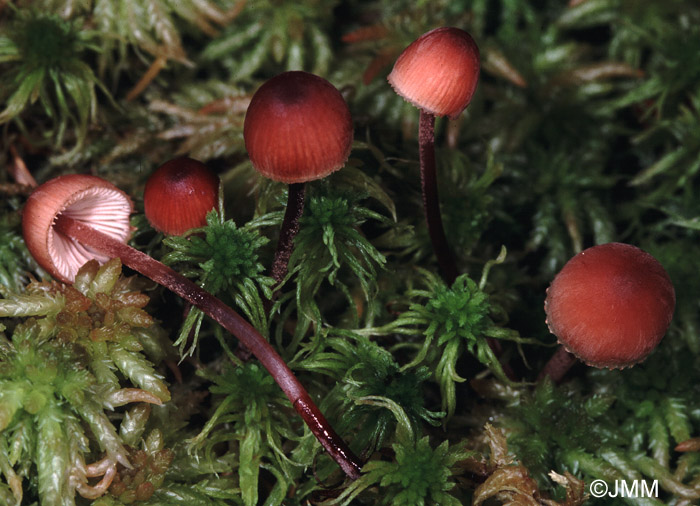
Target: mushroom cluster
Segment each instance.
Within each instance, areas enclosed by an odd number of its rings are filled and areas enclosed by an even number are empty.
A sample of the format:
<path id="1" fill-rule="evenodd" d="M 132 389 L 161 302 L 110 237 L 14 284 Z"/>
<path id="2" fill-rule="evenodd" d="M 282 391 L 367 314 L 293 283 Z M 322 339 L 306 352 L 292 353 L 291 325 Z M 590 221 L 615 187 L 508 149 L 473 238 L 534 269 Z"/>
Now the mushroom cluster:
<path id="1" fill-rule="evenodd" d="M 360 462 L 330 426 L 303 387 L 273 347 L 243 318 L 215 297 L 170 268 L 126 244 L 132 232 L 129 220 L 134 207 L 128 195 L 110 183 L 94 176 L 72 175 L 57 178 L 39 186 L 29 198 L 23 212 L 23 229 L 28 248 L 39 264 L 56 279 L 71 284 L 80 266 L 94 258 L 101 262 L 117 256 L 126 265 L 164 286 L 203 311 L 237 337 L 267 368 L 319 441 L 350 478 L 359 478 Z M 272 268 L 272 276 L 279 283 L 286 279 L 288 262 L 304 205 L 304 183 L 324 177 L 341 168 L 348 159 L 353 139 L 353 126 L 350 111 L 339 91 L 326 79 L 304 72 L 294 71 L 280 74 L 263 84 L 252 97 L 244 123 L 244 140 L 252 165 L 265 177 L 289 184 L 288 203 Z M 456 278 L 457 271 L 447 245 L 438 209 L 433 132 L 435 115 L 458 116 L 468 104 L 475 90 L 479 72 L 479 55 L 475 43 L 465 31 L 447 27 L 428 32 L 408 47 L 389 76 L 389 81 L 396 91 L 421 109 L 420 156 L 426 217 L 441 269 L 450 282 Z M 166 234 L 177 235 L 206 224 L 206 213 L 218 205 L 219 179 L 203 163 L 187 158 L 177 158 L 162 165 L 147 182 L 144 194 L 145 214 L 154 228 Z"/>
<path id="2" fill-rule="evenodd" d="M 131 200 L 127 195 L 109 182 L 90 175 L 68 175 L 59 177 L 38 186 L 30 196 L 23 211 L 23 232 L 28 249 L 42 268 L 58 279 L 68 283 L 72 283 L 78 270 L 88 260 L 95 258 L 103 262 L 110 258 L 120 258 L 122 263 L 167 288 L 200 309 L 241 341 L 256 357 L 270 373 L 321 444 L 350 478 L 359 478 L 360 461 L 331 427 L 306 390 L 277 352 L 260 333 L 231 308 L 187 278 L 158 261 L 126 244 L 131 232 L 129 216 L 133 208 Z M 162 200 L 160 205 L 169 208 L 167 213 L 176 213 L 181 204 L 178 200 Z M 173 184 L 173 180 L 165 178 L 164 185 Z"/>

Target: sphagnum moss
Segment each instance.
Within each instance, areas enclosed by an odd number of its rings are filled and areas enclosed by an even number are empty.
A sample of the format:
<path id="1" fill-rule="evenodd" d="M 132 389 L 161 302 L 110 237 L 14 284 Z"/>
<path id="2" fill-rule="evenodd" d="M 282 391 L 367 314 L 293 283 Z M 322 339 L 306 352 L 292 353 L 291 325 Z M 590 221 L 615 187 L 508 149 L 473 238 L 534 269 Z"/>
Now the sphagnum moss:
<path id="1" fill-rule="evenodd" d="M 697 264 L 699 171 L 698 4 L 690 0 L 668 2 L 597 0 L 534 3 L 526 0 L 414 1 L 121 1 L 18 0 L 0 11 L 0 286 L 3 330 L 0 344 L 0 504 L 193 506 L 347 504 L 582 504 L 592 480 L 658 482 L 658 497 L 601 497 L 595 504 L 687 505 L 698 502 L 699 362 Z M 366 464 L 358 481 L 345 482 L 262 370 L 206 318 L 194 323 L 181 302 L 136 278 L 120 277 L 117 263 L 89 267 L 73 287 L 51 282 L 26 254 L 18 228 L 25 193 L 13 179 L 23 165 L 40 182 L 68 173 L 93 173 L 115 182 L 142 209 L 141 195 L 148 170 L 179 154 L 205 160 L 221 176 L 225 206 L 213 222 L 179 242 L 165 241 L 135 217 L 135 244 L 172 260 L 173 267 L 214 290 L 263 331 Z M 634 244 L 654 254 L 669 273 L 677 293 L 677 310 L 667 336 L 645 362 L 625 371 L 593 371 L 577 364 L 564 384 L 533 383 L 552 352 L 543 309 L 545 289 L 565 261 L 584 248 L 611 241 Z M 289 273 L 275 302 L 267 308 L 268 272 L 282 216 L 284 188 L 257 178 L 243 148 L 243 120 L 250 98 L 261 84 L 285 70 L 311 71 L 334 83 L 352 111 L 355 141 L 346 167 L 322 184 L 311 183 Z M 481 53 L 480 84 L 465 114 L 457 120 L 437 119 L 435 126 L 442 216 L 461 276 L 456 283 L 441 282 L 421 209 L 416 110 L 393 92 L 385 79 L 401 50 L 422 34 L 445 25 L 470 32 Z M 498 360 L 487 351 L 486 338 L 497 337 L 503 348 Z M 178 365 L 177 332 L 187 353 Z M 505 382 L 500 364 L 508 364 L 513 379 Z M 200 334 L 188 342 L 190 327 Z"/>
<path id="2" fill-rule="evenodd" d="M 97 78 L 90 65 L 90 53 L 95 53 L 96 33 L 81 29 L 79 22 L 61 19 L 58 15 L 37 10 L 19 11 L 0 36 L 0 62 L 4 63 L 0 98 L 4 107 L 0 113 L 0 124 L 15 120 L 28 127 L 24 135 L 37 134 L 32 129 L 32 124 L 38 122 L 43 132 L 31 140 L 42 144 L 47 137 L 53 140 L 53 149 L 60 150 L 66 144 L 73 143 L 73 154 L 83 148 L 90 122 L 96 119 L 98 101 L 95 88 L 99 88 L 109 100 L 109 94 L 105 85 Z M 47 131 L 44 121 L 51 125 Z"/>

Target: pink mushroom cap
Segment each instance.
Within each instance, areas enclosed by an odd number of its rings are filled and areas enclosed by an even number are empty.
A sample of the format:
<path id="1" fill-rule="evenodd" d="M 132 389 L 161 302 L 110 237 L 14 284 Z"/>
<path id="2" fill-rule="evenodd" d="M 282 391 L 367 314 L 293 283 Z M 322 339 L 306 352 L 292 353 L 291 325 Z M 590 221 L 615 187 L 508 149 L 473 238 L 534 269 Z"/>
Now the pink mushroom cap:
<path id="1" fill-rule="evenodd" d="M 89 260 L 96 259 L 102 264 L 110 258 L 65 236 L 54 229 L 54 221 L 59 214 L 81 221 L 125 244 L 131 236 L 130 215 L 133 210 L 133 205 L 129 196 L 109 182 L 91 175 L 72 174 L 57 177 L 37 187 L 28 198 L 22 213 L 23 236 L 28 249 L 39 265 L 55 278 L 67 283 L 72 283 L 79 268 Z"/>
<path id="2" fill-rule="evenodd" d="M 448 116 L 455 119 L 469 104 L 476 89 L 480 71 L 480 59 L 478 47 L 470 34 L 458 28 L 450 27 L 441 27 L 425 33 L 408 46 L 398 58 L 388 78 L 389 83 L 399 95 L 417 107 L 437 116 Z"/>

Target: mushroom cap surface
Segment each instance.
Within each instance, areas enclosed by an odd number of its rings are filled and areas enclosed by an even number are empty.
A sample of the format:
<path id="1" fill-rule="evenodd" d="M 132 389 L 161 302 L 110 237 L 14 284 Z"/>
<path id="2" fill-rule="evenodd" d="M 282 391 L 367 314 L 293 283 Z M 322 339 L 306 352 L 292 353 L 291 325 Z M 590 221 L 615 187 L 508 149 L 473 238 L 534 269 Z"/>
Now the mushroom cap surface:
<path id="1" fill-rule="evenodd" d="M 462 29 L 451 27 L 441 27 L 425 33 L 408 46 L 398 58 L 387 79 L 396 92 L 402 97 L 417 107 L 437 116 L 448 116 L 454 119 L 467 107 L 476 89 L 480 71 L 480 59 L 478 47 L 470 35 Z"/>
<path id="2" fill-rule="evenodd" d="M 587 249 L 573 257 L 555 277 L 547 291 L 545 310 L 550 331 L 558 337 L 560 343 L 570 352 L 586 363 L 597 367 L 621 368 L 633 365 L 645 359 L 661 340 L 669 327 L 675 307 L 675 292 L 667 272 L 653 256 L 634 246 L 621 243 L 607 243 Z"/>
<path id="3" fill-rule="evenodd" d="M 270 179 L 287 183 L 301 183 L 322 178 L 339 169 L 345 164 L 350 153 L 353 137 L 352 119 L 348 106 L 340 93 L 330 82 L 316 75 L 300 71 L 289 71 L 278 75 L 265 82 L 252 97 L 244 122 L 244 141 L 252 164 L 262 175 Z"/>
<path id="4" fill-rule="evenodd" d="M 149 177 L 144 190 L 144 211 L 148 220 L 155 229 L 170 235 L 181 235 L 188 230 L 206 225 L 206 214 L 218 205 L 219 177 L 202 162 L 186 157 L 181 157 L 170 160 L 162 165 Z"/>
<path id="5" fill-rule="evenodd" d="M 72 174 L 57 177 L 37 187 L 28 198 L 22 213 L 23 236 L 28 249 L 39 265 L 56 279 L 68 283 L 72 283 L 79 268 L 89 260 L 96 259 L 102 264 L 110 258 L 91 249 L 56 231 L 53 226 L 56 217 L 61 213 L 86 224 L 126 244 L 132 232 L 129 219 L 134 206 L 129 196 L 109 182 L 97 177 L 89 175 Z"/>

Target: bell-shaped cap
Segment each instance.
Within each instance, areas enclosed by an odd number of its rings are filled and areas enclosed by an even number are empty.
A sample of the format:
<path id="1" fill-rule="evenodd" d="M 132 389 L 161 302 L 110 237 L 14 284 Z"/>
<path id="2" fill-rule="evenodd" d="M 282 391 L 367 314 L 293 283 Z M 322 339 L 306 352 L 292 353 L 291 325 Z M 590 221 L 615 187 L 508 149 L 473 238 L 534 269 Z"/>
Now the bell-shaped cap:
<path id="1" fill-rule="evenodd" d="M 389 83 L 399 95 L 417 107 L 434 115 L 456 118 L 469 104 L 477 86 L 480 70 L 480 60 L 478 47 L 470 35 L 462 29 L 451 27 L 441 27 L 425 33 L 408 46 L 398 58 L 388 78 Z"/>

